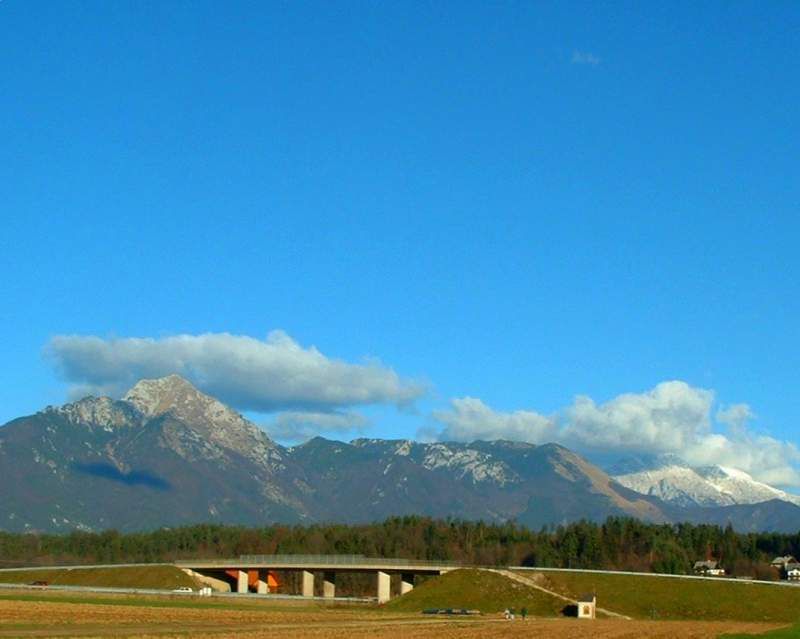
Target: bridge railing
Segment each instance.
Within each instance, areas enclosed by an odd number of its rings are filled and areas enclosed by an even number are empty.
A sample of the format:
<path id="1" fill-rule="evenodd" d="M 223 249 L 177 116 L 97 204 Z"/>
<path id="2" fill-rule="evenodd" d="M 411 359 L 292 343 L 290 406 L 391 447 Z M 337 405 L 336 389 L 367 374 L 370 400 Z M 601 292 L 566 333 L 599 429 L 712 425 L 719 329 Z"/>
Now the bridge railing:
<path id="1" fill-rule="evenodd" d="M 355 566 L 386 566 L 397 567 L 408 566 L 427 567 L 450 566 L 455 567 L 462 566 L 462 562 L 443 560 L 425 560 L 402 558 L 372 558 L 361 555 L 319 555 L 305 554 L 287 555 L 276 554 L 272 555 L 241 555 L 238 561 L 244 564 L 262 564 L 277 567 L 281 565 L 299 565 L 312 564 Z M 224 563 L 232 563 L 228 560 L 214 560 Z"/>

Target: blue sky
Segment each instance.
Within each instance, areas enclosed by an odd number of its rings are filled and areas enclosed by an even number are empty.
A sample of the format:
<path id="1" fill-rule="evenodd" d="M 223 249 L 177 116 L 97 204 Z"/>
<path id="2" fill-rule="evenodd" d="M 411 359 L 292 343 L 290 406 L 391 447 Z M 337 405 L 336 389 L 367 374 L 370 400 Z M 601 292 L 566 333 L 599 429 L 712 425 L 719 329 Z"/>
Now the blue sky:
<path id="1" fill-rule="evenodd" d="M 182 372 L 263 424 L 283 423 L 338 436 L 436 437 L 496 434 L 558 438 L 597 453 L 627 453 L 643 428 L 642 450 L 698 453 L 719 435 L 731 465 L 745 449 L 767 452 L 738 465 L 780 484 L 797 485 L 796 416 L 800 410 L 798 203 L 800 7 L 794 2 L 622 3 L 24 2 L 0 1 L 0 271 L 0 423 L 92 388 L 116 392 L 141 372 Z M 280 392 L 283 376 L 306 375 L 315 382 Z M 233 370 L 208 381 L 224 359 Z M 338 433 L 330 424 L 360 427 Z"/>

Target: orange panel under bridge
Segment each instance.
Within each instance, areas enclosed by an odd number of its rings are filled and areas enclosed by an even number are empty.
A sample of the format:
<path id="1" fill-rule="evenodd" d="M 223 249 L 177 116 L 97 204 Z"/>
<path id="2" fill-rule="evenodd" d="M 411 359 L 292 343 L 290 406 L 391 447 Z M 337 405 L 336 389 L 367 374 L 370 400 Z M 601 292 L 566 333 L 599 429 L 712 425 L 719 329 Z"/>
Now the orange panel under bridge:
<path id="1" fill-rule="evenodd" d="M 276 571 L 268 571 L 266 577 L 266 582 L 270 592 L 274 592 L 279 587 L 279 582 Z M 259 570 L 247 570 L 248 578 L 248 586 L 253 589 L 257 588 L 259 580 Z M 226 574 L 234 580 L 237 580 L 239 575 L 240 570 L 225 570 Z"/>

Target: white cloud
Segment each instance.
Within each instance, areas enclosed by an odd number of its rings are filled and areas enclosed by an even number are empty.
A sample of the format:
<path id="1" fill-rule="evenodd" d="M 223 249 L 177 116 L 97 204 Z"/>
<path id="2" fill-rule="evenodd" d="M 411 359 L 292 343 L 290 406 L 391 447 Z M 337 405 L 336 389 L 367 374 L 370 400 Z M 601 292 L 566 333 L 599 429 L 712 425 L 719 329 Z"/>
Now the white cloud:
<path id="1" fill-rule="evenodd" d="M 796 468 L 800 461 L 800 450 L 792 443 L 754 432 L 746 425 L 755 416 L 747 404 L 735 404 L 718 410 L 713 421 L 714 392 L 693 387 L 683 381 L 667 381 L 644 393 L 625 393 L 599 405 L 589 397 L 579 396 L 556 416 L 545 416 L 531 410 L 522 410 L 506 413 L 496 411 L 477 398 L 453 399 L 450 410 L 434 412 L 433 417 L 441 425 L 434 438 L 441 440 L 471 441 L 477 439 L 508 439 L 538 443 L 554 441 L 586 453 L 617 453 L 621 456 L 631 453 L 675 453 L 694 465 L 720 465 L 740 469 L 769 484 L 785 486 L 800 486 L 800 474 Z"/>
<path id="2" fill-rule="evenodd" d="M 438 438 L 445 441 L 463 441 L 504 439 L 537 443 L 551 440 L 555 434 L 555 422 L 550 418 L 532 411 L 519 410 L 509 413 L 495 411 L 478 399 L 469 397 L 451 400 L 451 410 L 434 412 L 433 417 L 444 426 Z"/>
<path id="3" fill-rule="evenodd" d="M 265 340 L 225 333 L 210 333 L 198 335 L 179 335 L 160 338 L 102 338 L 94 336 L 55 336 L 44 350 L 60 374 L 71 386 L 71 395 L 104 394 L 119 396 L 139 379 L 159 377 L 174 373 L 183 376 L 202 390 L 241 410 L 267 412 L 286 410 L 329 412 L 342 407 L 372 404 L 408 405 L 425 393 L 426 389 L 422 383 L 402 378 L 393 370 L 376 361 L 355 364 L 326 357 L 313 346 L 304 348 L 282 331 L 272 331 Z"/>
<path id="4" fill-rule="evenodd" d="M 740 431 L 746 428 L 747 424 L 756 417 L 749 405 L 743 404 L 734 404 L 724 408 L 720 408 L 716 414 L 716 420 L 721 423 L 725 424 L 734 431 Z"/>
<path id="5" fill-rule="evenodd" d="M 577 50 L 574 50 L 572 55 L 571 62 L 574 64 L 597 66 L 601 63 L 601 59 L 596 55 L 590 52 L 586 52 Z"/>
<path id="6" fill-rule="evenodd" d="M 562 435 L 566 441 L 575 440 L 587 448 L 603 450 L 623 450 L 657 452 L 668 452 L 682 450 L 710 429 L 710 411 L 713 401 L 713 392 L 702 389 L 694 388 L 682 381 L 671 381 L 658 384 L 653 390 L 640 394 L 630 393 L 621 395 L 599 406 L 590 397 L 578 396 L 573 405 L 566 410 L 566 427 Z"/>
<path id="7" fill-rule="evenodd" d="M 800 452 L 796 446 L 790 442 L 780 441 L 768 436 L 743 431 L 730 434 L 712 433 L 699 438 L 694 444 L 682 452 L 682 456 L 692 465 L 717 465 L 733 467 L 747 472 L 757 479 L 768 484 L 784 486 L 800 486 L 800 475 L 794 466 L 800 461 Z"/>
<path id="8" fill-rule="evenodd" d="M 369 420 L 363 415 L 353 412 L 335 412 L 329 413 L 315 412 L 287 411 L 277 415 L 273 421 L 263 426 L 271 438 L 285 442 L 298 442 L 307 440 L 318 435 L 337 435 L 362 434 L 370 424 Z"/>

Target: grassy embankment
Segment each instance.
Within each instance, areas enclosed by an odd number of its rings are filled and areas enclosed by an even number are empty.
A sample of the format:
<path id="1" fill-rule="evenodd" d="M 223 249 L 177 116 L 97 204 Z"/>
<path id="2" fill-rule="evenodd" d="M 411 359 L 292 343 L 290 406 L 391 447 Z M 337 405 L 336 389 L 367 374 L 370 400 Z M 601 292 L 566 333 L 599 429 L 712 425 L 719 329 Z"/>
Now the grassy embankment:
<path id="1" fill-rule="evenodd" d="M 624 575 L 605 575 L 575 572 L 545 572 L 538 579 L 540 586 L 574 599 L 585 592 L 596 592 L 599 606 L 637 619 L 769 622 L 774 623 L 797 623 L 800 618 L 800 588 L 708 580 L 694 580 Z M 525 606 L 532 616 L 549 617 L 560 616 L 565 605 L 563 601 L 494 573 L 476 570 L 458 570 L 425 581 L 410 593 L 385 605 L 386 610 L 418 612 L 427 608 L 472 608 L 485 613 L 498 612 L 510 606 L 518 610 Z M 786 637 L 800 637 L 798 630 L 786 630 Z M 524 570 L 523 575 L 532 578 L 537 574 Z"/>
<path id="2" fill-rule="evenodd" d="M 587 592 L 596 592 L 599 606 L 639 619 L 690 620 L 725 620 L 797 623 L 800 618 L 800 588 L 740 582 L 701 580 L 625 575 L 612 575 L 571 572 L 543 572 L 542 586 L 571 597 Z M 522 575 L 533 576 L 533 571 L 520 571 Z"/>
<path id="3" fill-rule="evenodd" d="M 417 612 L 430 608 L 463 608 L 479 610 L 484 613 L 500 612 L 508 608 L 514 608 L 517 613 L 525 606 L 530 616 L 551 617 L 559 616 L 566 603 L 561 600 L 497 574 L 481 570 L 463 569 L 449 572 L 437 577 L 430 578 L 402 597 L 392 600 L 384 606 L 388 610 L 402 612 Z"/>
<path id="4" fill-rule="evenodd" d="M 51 585 L 60 585 L 106 587 L 155 589 L 170 589 L 186 586 L 197 589 L 198 583 L 177 567 L 165 565 L 104 568 L 83 568 L 33 569 L 21 571 L 16 570 L 0 571 L 0 583 L 29 584 L 38 581 L 44 581 Z"/>

